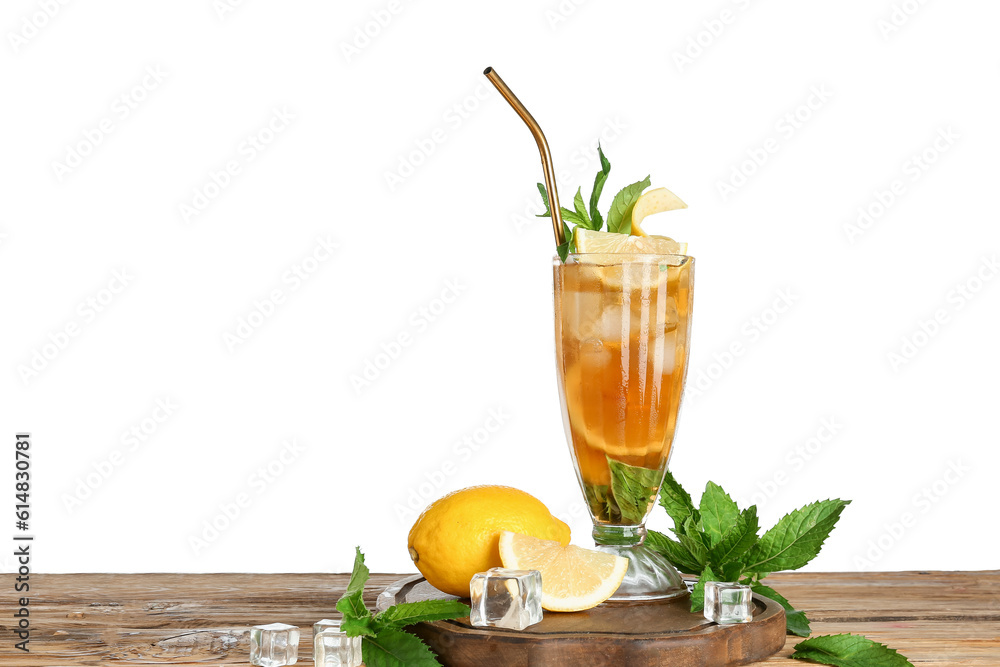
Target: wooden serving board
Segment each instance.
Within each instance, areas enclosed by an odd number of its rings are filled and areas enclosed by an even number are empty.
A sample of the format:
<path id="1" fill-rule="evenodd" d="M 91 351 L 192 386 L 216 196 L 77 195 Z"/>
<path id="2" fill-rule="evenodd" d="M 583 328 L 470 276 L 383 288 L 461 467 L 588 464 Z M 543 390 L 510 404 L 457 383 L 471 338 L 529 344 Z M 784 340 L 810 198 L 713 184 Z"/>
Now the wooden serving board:
<path id="1" fill-rule="evenodd" d="M 408 629 L 427 641 L 446 667 L 527 667 L 567 665 L 649 667 L 667 665 L 674 667 L 719 667 L 744 664 L 764 659 L 782 649 L 786 638 L 785 616 L 782 607 L 773 600 L 754 594 L 754 621 L 745 624 L 715 625 L 699 614 L 690 613 L 688 596 L 673 600 L 626 603 L 605 603 L 588 611 L 571 613 L 545 612 L 543 621 L 522 631 L 473 627 L 468 618 L 419 624 Z M 422 576 L 416 575 L 401 580 L 388 587 L 378 598 L 377 608 L 381 610 L 393 604 L 431 599 L 459 599 L 433 588 Z"/>

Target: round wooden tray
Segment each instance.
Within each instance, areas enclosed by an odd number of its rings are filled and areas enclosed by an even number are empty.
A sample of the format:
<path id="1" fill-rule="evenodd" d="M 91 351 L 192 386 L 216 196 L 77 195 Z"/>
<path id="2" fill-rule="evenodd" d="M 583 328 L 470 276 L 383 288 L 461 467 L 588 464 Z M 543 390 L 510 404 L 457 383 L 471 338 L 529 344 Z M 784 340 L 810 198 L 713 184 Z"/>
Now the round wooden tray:
<path id="1" fill-rule="evenodd" d="M 719 667 L 744 664 L 764 659 L 784 647 L 786 632 L 784 609 L 773 600 L 754 594 L 754 621 L 745 624 L 719 625 L 711 623 L 700 614 L 691 613 L 687 596 L 675 600 L 627 603 L 606 603 L 585 612 L 565 613 L 545 612 L 543 621 L 522 631 L 473 627 L 468 618 L 419 624 L 408 629 L 427 642 L 446 667 L 513 667 L 570 665 L 648 667 L 664 665 L 675 667 Z M 394 604 L 430 599 L 459 599 L 435 589 L 419 574 L 397 581 L 379 596 L 376 608 L 380 611 Z"/>

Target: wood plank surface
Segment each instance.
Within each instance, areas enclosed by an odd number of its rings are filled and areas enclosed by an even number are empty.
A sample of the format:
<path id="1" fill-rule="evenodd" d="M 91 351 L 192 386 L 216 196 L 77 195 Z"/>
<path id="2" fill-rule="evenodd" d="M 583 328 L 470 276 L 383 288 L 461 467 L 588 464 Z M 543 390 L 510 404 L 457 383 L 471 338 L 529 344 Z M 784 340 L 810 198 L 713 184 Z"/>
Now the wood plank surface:
<path id="1" fill-rule="evenodd" d="M 248 665 L 250 626 L 282 621 L 301 627 L 300 664 L 311 664 L 311 624 L 322 618 L 337 618 L 334 606 L 348 580 L 346 575 L 316 574 L 98 574 L 31 575 L 31 652 L 26 654 L 13 649 L 13 575 L 7 575 L 0 603 L 0 666 L 53 667 L 76 665 Z M 859 633 L 895 647 L 919 666 L 1000 666 L 1000 571 L 980 572 L 796 573 L 773 575 L 767 582 L 810 616 L 814 634 Z M 380 590 L 403 575 L 372 575 L 365 597 L 371 609 Z M 804 665 L 787 658 L 798 638 L 789 637 L 784 650 L 760 665 Z"/>
<path id="2" fill-rule="evenodd" d="M 766 659 L 782 649 L 786 641 L 786 617 L 779 602 L 754 594 L 752 623 L 720 625 L 708 622 L 703 615 L 690 612 L 690 598 L 686 595 L 676 599 L 604 604 L 582 612 L 545 614 L 540 622 L 521 631 L 471 626 L 468 618 L 422 623 L 411 630 L 427 643 L 447 667 L 529 667 L 575 665 L 647 667 L 734 667 Z M 401 580 L 379 597 L 376 609 L 383 609 L 393 604 L 455 598 L 433 587 L 419 574 Z"/>

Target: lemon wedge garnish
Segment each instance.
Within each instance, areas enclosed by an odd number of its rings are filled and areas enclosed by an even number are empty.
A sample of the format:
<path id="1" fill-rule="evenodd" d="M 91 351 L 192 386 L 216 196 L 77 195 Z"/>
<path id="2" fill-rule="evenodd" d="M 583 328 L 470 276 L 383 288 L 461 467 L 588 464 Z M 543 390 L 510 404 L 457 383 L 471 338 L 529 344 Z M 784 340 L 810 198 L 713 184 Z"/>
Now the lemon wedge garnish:
<path id="1" fill-rule="evenodd" d="M 631 235 L 646 237 L 650 236 L 641 228 L 641 223 L 647 216 L 668 211 L 687 208 L 687 204 L 669 190 L 661 187 L 647 191 L 637 199 L 632 211 Z"/>

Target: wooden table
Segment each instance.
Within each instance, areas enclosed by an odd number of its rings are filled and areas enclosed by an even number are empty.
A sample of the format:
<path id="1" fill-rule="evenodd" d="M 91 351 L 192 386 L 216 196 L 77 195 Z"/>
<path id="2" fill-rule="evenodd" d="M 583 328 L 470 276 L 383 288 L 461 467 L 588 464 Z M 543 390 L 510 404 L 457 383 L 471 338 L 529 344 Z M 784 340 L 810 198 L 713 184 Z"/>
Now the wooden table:
<path id="1" fill-rule="evenodd" d="M 274 622 L 290 623 L 303 629 L 299 664 L 311 664 L 311 623 L 322 618 L 337 617 L 334 606 L 348 580 L 346 575 L 312 574 L 110 574 L 32 575 L 31 580 L 31 652 L 26 654 L 12 649 L 12 575 L 7 575 L 0 610 L 3 642 L 0 646 L 0 666 L 198 664 L 233 665 L 248 664 L 250 626 Z M 898 649 L 916 665 L 1000 667 L 1000 571 L 967 572 L 835 573 L 792 573 L 772 576 L 768 582 L 811 618 L 814 634 L 859 633 Z M 403 575 L 373 575 L 365 592 L 370 608 L 380 590 Z M 787 658 L 798 639 L 790 636 L 783 651 L 763 664 L 808 665 Z"/>

